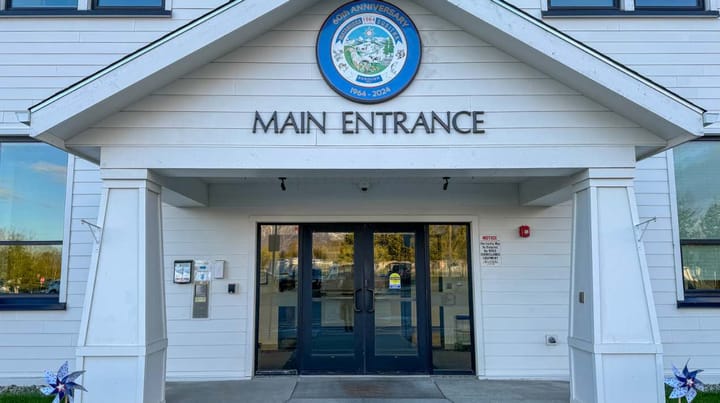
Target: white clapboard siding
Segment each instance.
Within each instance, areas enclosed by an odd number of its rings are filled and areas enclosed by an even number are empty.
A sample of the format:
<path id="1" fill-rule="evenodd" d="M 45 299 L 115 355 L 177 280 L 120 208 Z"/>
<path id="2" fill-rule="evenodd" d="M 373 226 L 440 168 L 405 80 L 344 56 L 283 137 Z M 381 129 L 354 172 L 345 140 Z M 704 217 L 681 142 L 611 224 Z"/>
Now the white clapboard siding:
<path id="1" fill-rule="evenodd" d="M 172 18 L 164 17 L 82 18 L 1 18 L 0 23 L 0 112 L 10 112 L 0 114 L 0 134 L 21 134 L 22 126 L 17 121 L 15 112 L 24 110 L 67 86 L 100 69 L 225 2 L 220 0 L 205 0 L 200 2 L 192 1 L 173 1 Z"/>
<path id="2" fill-rule="evenodd" d="M 720 21 L 716 18 L 673 18 L 619 19 L 546 19 L 547 22 L 590 46 L 652 79 L 709 110 L 720 110 L 720 36 Z"/>
<path id="3" fill-rule="evenodd" d="M 497 235 L 501 242 L 501 262 L 498 266 L 481 268 L 482 282 L 481 301 L 483 317 L 485 376 L 498 378 L 515 377 L 566 378 L 568 373 L 568 349 L 567 344 L 570 273 L 570 251 L 572 208 L 568 202 L 549 208 L 484 209 L 480 214 L 479 235 Z M 529 225 L 532 230 L 531 238 L 518 238 L 516 229 L 522 225 Z M 545 346 L 545 335 L 555 335 L 560 344 L 554 346 Z"/>
<path id="4" fill-rule="evenodd" d="M 716 18 L 684 18 L 666 17 L 644 18 L 550 18 L 541 16 L 541 9 L 547 4 L 547 0 L 510 0 L 510 2 L 536 17 L 605 54 L 663 85 L 709 110 L 720 110 L 720 21 Z M 708 1 L 716 11 L 719 3 Z"/>

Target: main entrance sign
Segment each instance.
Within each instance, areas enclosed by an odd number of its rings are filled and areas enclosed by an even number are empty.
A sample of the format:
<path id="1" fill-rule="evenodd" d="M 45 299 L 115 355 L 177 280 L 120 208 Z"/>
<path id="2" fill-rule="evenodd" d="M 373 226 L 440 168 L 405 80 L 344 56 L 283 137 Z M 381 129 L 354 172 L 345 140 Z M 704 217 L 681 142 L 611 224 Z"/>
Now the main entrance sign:
<path id="1" fill-rule="evenodd" d="M 372 0 L 365 0 L 348 3 L 335 10 L 325 21 L 318 35 L 316 51 L 318 65 L 323 76 L 331 88 L 343 96 L 355 102 L 372 104 L 383 102 L 398 95 L 411 83 L 419 68 L 422 50 L 419 34 L 411 19 L 400 9 L 388 3 Z"/>

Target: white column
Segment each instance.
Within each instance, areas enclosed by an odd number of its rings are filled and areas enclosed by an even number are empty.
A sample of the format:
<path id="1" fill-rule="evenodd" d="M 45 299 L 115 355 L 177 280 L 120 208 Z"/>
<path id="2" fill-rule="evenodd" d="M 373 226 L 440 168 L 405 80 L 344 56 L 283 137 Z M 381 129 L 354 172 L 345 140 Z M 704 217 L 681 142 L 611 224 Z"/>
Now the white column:
<path id="1" fill-rule="evenodd" d="M 664 402 L 662 355 L 662 348 L 643 244 L 639 239 L 640 232 L 636 228 L 638 218 L 633 185 L 634 169 L 589 169 L 578 176 L 574 188 L 574 210 L 569 343 L 570 353 L 571 401 L 588 403 L 621 402 Z"/>
<path id="2" fill-rule="evenodd" d="M 161 189 L 148 170 L 102 170 L 103 195 L 97 224 L 102 227 L 100 242 L 95 245 L 87 286 L 77 351 L 78 367 L 87 371 L 80 380 L 89 392 L 81 394 L 80 403 L 113 403 L 142 402 L 159 403 L 165 401 L 165 379 L 167 342 L 163 264 L 161 216 Z"/>

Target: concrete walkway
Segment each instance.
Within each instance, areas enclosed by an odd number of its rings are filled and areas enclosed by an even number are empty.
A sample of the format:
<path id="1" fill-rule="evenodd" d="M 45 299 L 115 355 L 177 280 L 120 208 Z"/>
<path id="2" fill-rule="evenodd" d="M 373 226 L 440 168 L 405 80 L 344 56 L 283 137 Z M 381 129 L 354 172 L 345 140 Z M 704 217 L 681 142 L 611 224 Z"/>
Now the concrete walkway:
<path id="1" fill-rule="evenodd" d="M 371 403 L 450 403 L 569 403 L 569 387 L 567 382 L 551 381 L 488 381 L 466 376 L 400 377 L 385 376 L 381 377 L 308 377 L 279 376 L 275 377 L 260 377 L 246 381 L 167 383 L 166 403 L 220 403 L 224 402 L 261 403 Z"/>

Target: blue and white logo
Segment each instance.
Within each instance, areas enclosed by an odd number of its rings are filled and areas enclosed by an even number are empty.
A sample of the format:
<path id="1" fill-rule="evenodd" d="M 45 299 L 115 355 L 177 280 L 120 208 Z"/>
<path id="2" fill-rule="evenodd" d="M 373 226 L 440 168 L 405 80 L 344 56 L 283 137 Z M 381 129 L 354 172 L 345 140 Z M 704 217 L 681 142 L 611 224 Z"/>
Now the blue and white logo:
<path id="1" fill-rule="evenodd" d="M 375 0 L 365 0 L 348 3 L 334 11 L 326 20 L 319 33 L 317 43 L 317 58 L 320 71 L 330 86 L 341 95 L 356 102 L 365 103 L 379 103 L 399 95 L 412 81 L 419 68 L 422 50 L 419 34 L 414 24 L 404 12 L 391 4 Z"/>

